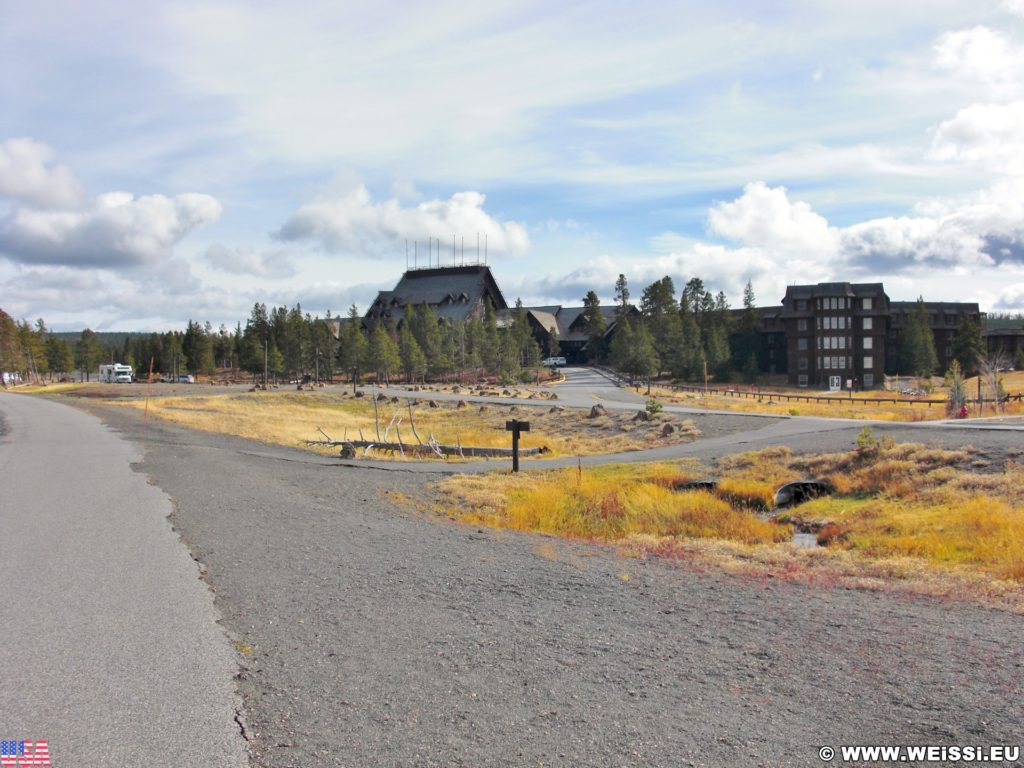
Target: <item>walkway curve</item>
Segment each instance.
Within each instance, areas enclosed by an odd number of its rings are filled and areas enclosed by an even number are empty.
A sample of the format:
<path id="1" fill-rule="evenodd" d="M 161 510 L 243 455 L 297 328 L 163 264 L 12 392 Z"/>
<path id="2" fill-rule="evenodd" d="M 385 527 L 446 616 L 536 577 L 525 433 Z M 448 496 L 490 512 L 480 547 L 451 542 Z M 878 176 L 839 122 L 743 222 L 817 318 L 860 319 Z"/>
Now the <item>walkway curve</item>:
<path id="1" fill-rule="evenodd" d="M 168 522 L 172 501 L 130 466 L 143 458 L 137 446 L 113 433 L 94 417 L 50 399 L 0 393 L 0 464 L 0 577 L 5 599 L 0 602 L 0 678 L 3 682 L 0 716 L 5 738 L 47 740 L 55 767 L 97 767 L 207 765 L 241 768 L 249 763 L 238 719 L 239 704 L 233 679 L 239 668 L 197 567 Z"/>

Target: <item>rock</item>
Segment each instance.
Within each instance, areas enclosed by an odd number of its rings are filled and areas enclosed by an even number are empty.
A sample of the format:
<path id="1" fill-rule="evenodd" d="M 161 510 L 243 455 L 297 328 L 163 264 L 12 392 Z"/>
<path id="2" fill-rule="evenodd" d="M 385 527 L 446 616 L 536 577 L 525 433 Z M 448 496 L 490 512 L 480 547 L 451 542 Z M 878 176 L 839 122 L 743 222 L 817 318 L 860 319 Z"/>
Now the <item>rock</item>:
<path id="1" fill-rule="evenodd" d="M 386 401 L 388 399 L 386 395 L 382 393 L 381 393 L 377 396 L 376 400 L 379 402 Z"/>
<path id="2" fill-rule="evenodd" d="M 556 413 L 563 412 L 564 408 L 560 406 L 553 406 L 549 409 L 548 413 Z"/>
<path id="3" fill-rule="evenodd" d="M 456 406 L 458 408 L 464 408 L 468 407 L 468 403 L 464 400 L 459 400 Z"/>
<path id="4" fill-rule="evenodd" d="M 354 396 L 355 397 L 359 398 L 364 397 L 364 392 L 361 391 L 357 391 Z"/>
<path id="5" fill-rule="evenodd" d="M 633 421 L 651 421 L 651 415 L 645 410 L 640 410 L 636 412 Z"/>
<path id="6" fill-rule="evenodd" d="M 485 405 L 481 405 L 478 410 L 479 410 L 480 413 L 483 413 L 487 411 L 487 406 Z"/>
<path id="7" fill-rule="evenodd" d="M 558 394 L 554 392 L 550 393 L 549 398 L 551 400 L 558 400 L 559 398 Z"/>
<path id="8" fill-rule="evenodd" d="M 591 409 L 589 413 L 589 418 L 597 418 L 606 415 L 607 413 L 606 409 L 600 404 L 595 404 Z"/>
<path id="9" fill-rule="evenodd" d="M 253 386 L 255 387 L 252 387 L 247 391 L 251 392 L 255 392 L 257 391 L 257 387 Z"/>
<path id="10" fill-rule="evenodd" d="M 433 400 L 429 400 L 427 404 L 429 408 L 438 408 L 439 406 L 437 402 Z"/>
<path id="11" fill-rule="evenodd" d="M 339 454 L 341 458 L 356 458 L 356 448 L 351 444 L 346 444 L 341 447 Z"/>
<path id="12" fill-rule="evenodd" d="M 662 427 L 661 434 L 662 437 L 667 437 L 675 433 L 676 429 L 671 423 L 667 423 Z"/>
<path id="13" fill-rule="evenodd" d="M 507 397 L 512 395 L 511 391 L 507 389 L 504 389 L 501 394 Z"/>
<path id="14" fill-rule="evenodd" d="M 396 396 L 395 396 L 390 399 L 391 404 L 392 403 L 397 403 L 399 402 L 399 398 Z"/>

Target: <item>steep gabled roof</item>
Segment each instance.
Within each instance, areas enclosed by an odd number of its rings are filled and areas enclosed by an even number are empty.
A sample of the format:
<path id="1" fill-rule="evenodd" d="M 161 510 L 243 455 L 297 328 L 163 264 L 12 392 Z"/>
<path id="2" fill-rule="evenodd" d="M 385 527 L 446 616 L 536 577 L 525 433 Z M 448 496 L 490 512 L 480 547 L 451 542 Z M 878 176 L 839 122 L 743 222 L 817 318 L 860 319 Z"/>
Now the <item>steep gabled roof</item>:
<path id="1" fill-rule="evenodd" d="M 419 305 L 425 302 L 434 308 L 439 318 L 445 318 L 455 321 L 464 320 L 485 298 L 489 298 L 497 310 L 507 309 L 507 304 L 488 267 L 483 265 L 471 265 L 407 270 L 393 290 L 380 292 L 366 314 L 366 320 L 382 319 L 397 323 L 403 319 L 405 305 Z"/>

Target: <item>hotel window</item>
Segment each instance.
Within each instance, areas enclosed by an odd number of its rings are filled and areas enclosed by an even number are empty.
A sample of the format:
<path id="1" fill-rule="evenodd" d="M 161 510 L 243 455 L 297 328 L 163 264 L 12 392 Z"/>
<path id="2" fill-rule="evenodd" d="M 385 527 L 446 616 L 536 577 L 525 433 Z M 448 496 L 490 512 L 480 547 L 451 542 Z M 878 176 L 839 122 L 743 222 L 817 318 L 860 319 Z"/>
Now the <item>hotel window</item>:
<path id="1" fill-rule="evenodd" d="M 872 298 L 868 297 L 862 298 L 862 308 L 865 310 L 872 310 Z"/>
<path id="2" fill-rule="evenodd" d="M 808 340 L 806 337 L 802 337 L 797 340 L 798 342 L 798 350 L 803 351 L 808 349 Z"/>
<path id="3" fill-rule="evenodd" d="M 798 320 L 798 331 L 807 331 L 807 320 L 803 318 Z"/>
<path id="4" fill-rule="evenodd" d="M 868 388 L 873 387 L 874 375 L 865 373 L 863 376 L 863 383 L 864 387 Z"/>
<path id="5" fill-rule="evenodd" d="M 817 367 L 819 370 L 823 368 L 822 356 L 821 358 L 820 355 L 817 359 Z"/>
<path id="6" fill-rule="evenodd" d="M 863 360 L 863 368 L 866 370 L 873 369 L 873 356 L 865 356 Z"/>
<path id="7" fill-rule="evenodd" d="M 796 300 L 796 307 L 797 311 L 807 311 L 807 304 L 806 300 Z"/>
<path id="8" fill-rule="evenodd" d="M 844 337 L 838 337 L 837 342 L 838 340 L 838 348 L 841 349 L 845 349 L 846 347 L 846 338 Z"/>
<path id="9" fill-rule="evenodd" d="M 800 357 L 798 362 L 798 366 L 800 370 L 804 370 L 808 369 L 808 358 L 804 357 Z"/>
<path id="10" fill-rule="evenodd" d="M 800 374 L 798 377 L 798 386 L 804 388 L 808 387 L 808 376 L 805 374 Z"/>
<path id="11" fill-rule="evenodd" d="M 863 349 L 868 350 L 873 349 L 873 337 L 863 337 Z"/>
<path id="12" fill-rule="evenodd" d="M 840 356 L 838 359 L 838 365 L 837 367 L 841 369 L 845 369 L 846 367 L 846 362 L 847 358 L 844 356 Z"/>
<path id="13" fill-rule="evenodd" d="M 838 328 L 841 329 L 845 329 L 846 325 L 844 317 L 839 317 L 838 319 L 837 317 L 838 323 Z"/>
<path id="14" fill-rule="evenodd" d="M 863 330 L 873 330 L 873 318 L 869 317 L 865 317 L 863 320 Z"/>

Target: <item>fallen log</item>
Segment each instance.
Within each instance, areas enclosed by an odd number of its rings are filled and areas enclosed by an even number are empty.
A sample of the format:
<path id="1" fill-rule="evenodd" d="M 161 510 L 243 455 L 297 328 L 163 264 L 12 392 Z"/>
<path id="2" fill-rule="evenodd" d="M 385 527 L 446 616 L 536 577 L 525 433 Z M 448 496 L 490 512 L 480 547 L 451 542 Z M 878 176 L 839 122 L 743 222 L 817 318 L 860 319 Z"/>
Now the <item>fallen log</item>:
<path id="1" fill-rule="evenodd" d="M 512 448 L 473 447 L 462 445 L 451 445 L 437 444 L 433 446 L 427 445 L 413 445 L 379 441 L 357 440 L 307 440 L 305 444 L 310 445 L 340 447 L 354 451 L 359 448 L 366 449 L 378 449 L 386 451 L 403 452 L 410 454 L 425 455 L 441 453 L 446 456 L 475 457 L 499 457 L 510 458 L 512 454 Z M 546 450 L 542 448 L 519 448 L 520 456 L 532 456 L 539 455 Z"/>

